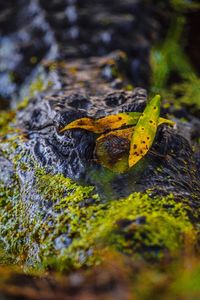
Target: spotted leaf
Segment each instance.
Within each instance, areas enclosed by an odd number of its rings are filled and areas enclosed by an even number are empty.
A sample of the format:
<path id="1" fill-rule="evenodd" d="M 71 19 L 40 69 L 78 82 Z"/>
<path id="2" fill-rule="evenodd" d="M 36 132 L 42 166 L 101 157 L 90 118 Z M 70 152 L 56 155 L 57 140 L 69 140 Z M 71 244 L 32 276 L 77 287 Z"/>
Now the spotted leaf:
<path id="1" fill-rule="evenodd" d="M 59 131 L 61 132 L 72 129 L 83 129 L 97 133 L 102 133 L 101 128 L 98 127 L 98 125 L 94 119 L 90 118 L 80 118 L 70 123 L 62 129 Z"/>
<path id="2" fill-rule="evenodd" d="M 74 121 L 69 124 L 62 129 L 61 128 L 61 132 L 71 129 L 83 129 L 94 132 L 95 133 L 103 133 L 107 131 L 117 129 L 126 126 L 131 125 L 135 125 L 137 122 L 139 118 L 141 113 L 136 112 L 133 112 L 129 113 L 120 113 L 116 115 L 111 115 L 95 120 L 91 118 L 82 118 Z"/>
<path id="3" fill-rule="evenodd" d="M 146 154 L 150 148 L 154 140 L 159 122 L 160 108 L 160 96 L 156 95 L 150 102 L 146 107 L 144 111 L 141 115 L 135 128 L 131 141 L 129 157 L 129 167 L 131 167 L 137 163 L 142 157 L 146 155 Z"/>

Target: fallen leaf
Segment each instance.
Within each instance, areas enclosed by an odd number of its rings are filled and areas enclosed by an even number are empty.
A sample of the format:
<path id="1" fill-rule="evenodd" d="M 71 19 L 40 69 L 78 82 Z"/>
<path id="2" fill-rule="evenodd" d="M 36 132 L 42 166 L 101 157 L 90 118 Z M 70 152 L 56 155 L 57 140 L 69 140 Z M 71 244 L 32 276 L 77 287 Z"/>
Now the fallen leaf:
<path id="1" fill-rule="evenodd" d="M 135 165 L 142 157 L 144 157 L 150 148 L 154 140 L 159 122 L 160 108 L 160 96 L 156 95 L 150 102 L 146 107 L 144 111 L 141 115 L 135 128 L 131 141 L 129 157 L 129 167 L 131 167 Z"/>
<path id="2" fill-rule="evenodd" d="M 96 120 L 91 118 L 84 118 L 78 119 L 70 123 L 62 129 L 59 131 L 61 132 L 72 129 L 82 129 L 94 132 L 95 133 L 104 133 L 110 130 L 114 130 L 122 127 L 129 126 L 133 125 L 132 126 L 136 125 L 142 113 L 138 112 L 129 112 L 125 113 L 120 113 L 116 115 L 110 115 Z M 174 125 L 174 122 L 171 121 L 163 118 L 159 118 L 158 125 L 163 124 L 161 123 L 166 123 L 170 125 Z"/>
<path id="3" fill-rule="evenodd" d="M 59 131 L 62 132 L 71 129 L 83 129 L 94 132 L 95 133 L 103 133 L 107 131 L 117 129 L 121 127 L 138 124 L 137 123 L 137 122 L 141 114 L 141 113 L 136 112 L 133 112 L 129 113 L 120 113 L 116 115 L 110 115 L 96 120 L 91 118 L 82 118 L 74 121 L 69 124 Z"/>
<path id="4" fill-rule="evenodd" d="M 102 133 L 101 127 L 100 129 L 98 126 L 98 125 L 94 119 L 90 118 L 81 118 L 72 122 L 67 125 L 62 129 L 61 128 L 60 132 L 63 132 L 67 130 L 74 129 L 83 129 L 97 133 Z"/>

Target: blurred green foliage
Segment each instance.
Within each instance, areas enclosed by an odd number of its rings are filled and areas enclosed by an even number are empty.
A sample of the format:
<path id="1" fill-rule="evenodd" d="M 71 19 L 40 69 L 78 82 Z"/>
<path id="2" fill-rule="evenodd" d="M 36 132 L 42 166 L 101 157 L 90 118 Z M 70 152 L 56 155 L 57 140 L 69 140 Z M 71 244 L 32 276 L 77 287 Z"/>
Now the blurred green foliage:
<path id="1" fill-rule="evenodd" d="M 164 41 L 160 44 L 155 45 L 152 49 L 150 58 L 152 70 L 151 87 L 151 94 L 160 93 L 164 97 L 166 97 L 171 100 L 180 105 L 188 104 L 189 105 L 194 105 L 198 108 L 200 108 L 200 79 L 186 54 L 184 50 L 184 41 L 183 37 L 186 24 L 186 18 L 183 14 L 184 9 L 195 8 L 193 7 L 199 8 L 200 4 L 189 3 L 186 1 L 172 1 L 174 6 L 177 11 L 172 13 L 171 24 L 169 28 L 168 33 Z"/>

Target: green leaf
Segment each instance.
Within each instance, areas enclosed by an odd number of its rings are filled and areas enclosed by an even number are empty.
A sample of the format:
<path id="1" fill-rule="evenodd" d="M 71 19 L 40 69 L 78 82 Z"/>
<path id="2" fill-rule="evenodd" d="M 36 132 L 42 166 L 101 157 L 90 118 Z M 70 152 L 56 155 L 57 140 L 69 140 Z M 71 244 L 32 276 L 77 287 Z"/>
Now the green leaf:
<path id="1" fill-rule="evenodd" d="M 140 117 L 134 131 L 131 141 L 129 157 L 129 167 L 131 167 L 137 163 L 142 157 L 144 157 L 150 148 L 154 140 L 159 122 L 160 108 L 160 95 L 156 95 L 150 102 L 146 107 L 143 113 Z"/>

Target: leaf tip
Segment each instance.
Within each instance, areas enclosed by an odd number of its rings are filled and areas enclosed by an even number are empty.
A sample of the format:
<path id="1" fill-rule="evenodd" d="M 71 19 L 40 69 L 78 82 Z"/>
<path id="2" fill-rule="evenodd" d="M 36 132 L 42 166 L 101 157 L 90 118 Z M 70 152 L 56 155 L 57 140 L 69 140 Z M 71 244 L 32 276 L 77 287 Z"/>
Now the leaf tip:
<path id="1" fill-rule="evenodd" d="M 160 101 L 161 100 L 161 96 L 158 94 L 157 95 L 156 94 L 154 98 L 156 101 Z"/>
<path id="2" fill-rule="evenodd" d="M 143 157 L 139 155 L 137 156 L 129 156 L 129 168 L 133 167 L 133 166 Z"/>

